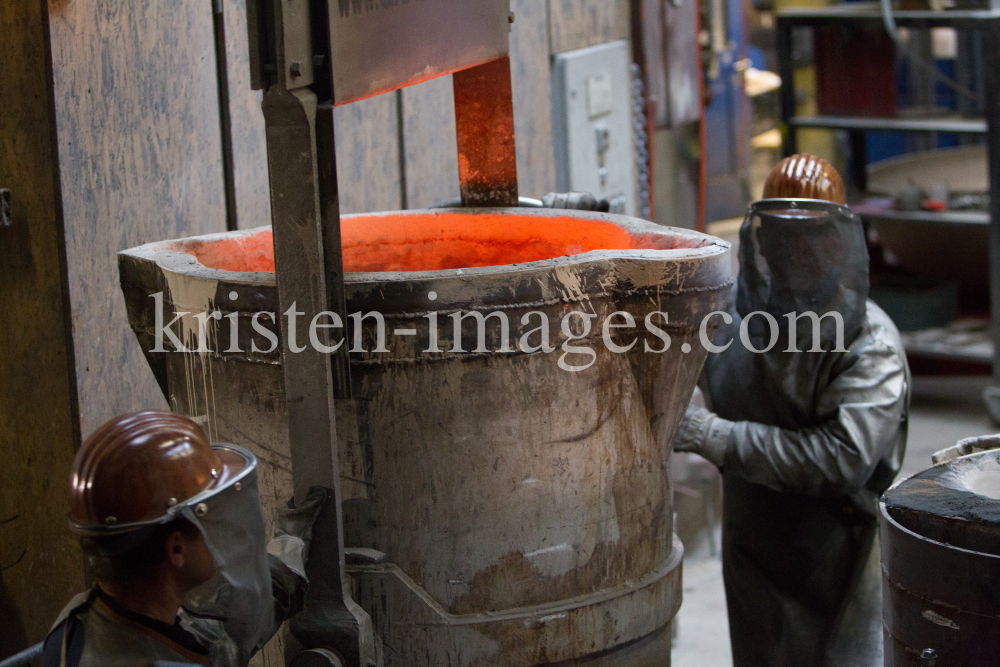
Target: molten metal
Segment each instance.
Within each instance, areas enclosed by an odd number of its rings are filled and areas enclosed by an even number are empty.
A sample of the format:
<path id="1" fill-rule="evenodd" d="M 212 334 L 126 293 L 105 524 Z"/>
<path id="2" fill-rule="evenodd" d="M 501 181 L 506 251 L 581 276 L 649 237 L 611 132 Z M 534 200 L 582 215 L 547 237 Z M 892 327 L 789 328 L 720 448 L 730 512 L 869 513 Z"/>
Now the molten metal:
<path id="1" fill-rule="evenodd" d="M 610 222 L 566 216 L 540 217 L 514 213 L 427 212 L 416 214 L 364 214 L 343 216 L 341 220 L 344 268 L 346 272 L 422 271 L 517 264 L 580 254 L 595 250 L 653 249 L 662 250 L 687 247 L 688 239 L 650 234 L 634 234 Z M 190 254 L 208 268 L 242 272 L 274 272 L 272 231 L 269 227 L 250 235 L 206 241 L 192 240 L 175 242 L 173 250 Z M 567 226 L 573 226 L 572 236 L 567 234 Z"/>

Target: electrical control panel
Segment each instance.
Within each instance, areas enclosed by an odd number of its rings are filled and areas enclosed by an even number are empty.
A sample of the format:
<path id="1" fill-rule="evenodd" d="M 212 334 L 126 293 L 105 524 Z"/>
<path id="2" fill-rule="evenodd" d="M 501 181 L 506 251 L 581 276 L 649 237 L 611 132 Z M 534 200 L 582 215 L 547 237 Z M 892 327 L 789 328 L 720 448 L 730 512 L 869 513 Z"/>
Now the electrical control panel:
<path id="1" fill-rule="evenodd" d="M 575 191 L 586 192 L 610 200 L 612 212 L 635 216 L 637 193 L 632 87 L 628 42 L 616 41 L 556 55 L 553 71 L 552 93 L 553 133 L 556 155 L 556 187 L 559 192 Z"/>

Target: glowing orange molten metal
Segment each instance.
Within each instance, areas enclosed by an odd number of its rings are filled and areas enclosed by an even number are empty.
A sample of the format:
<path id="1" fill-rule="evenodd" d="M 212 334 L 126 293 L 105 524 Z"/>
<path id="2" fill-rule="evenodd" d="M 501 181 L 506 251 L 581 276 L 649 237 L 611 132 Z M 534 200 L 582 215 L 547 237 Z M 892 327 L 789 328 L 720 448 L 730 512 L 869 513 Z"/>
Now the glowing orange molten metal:
<path id="1" fill-rule="evenodd" d="M 361 214 L 341 217 L 344 272 L 424 271 L 525 263 L 597 250 L 646 249 L 667 249 L 686 247 L 686 239 L 631 233 L 609 222 L 557 215 L 550 216 L 442 211 L 398 214 Z M 206 267 L 239 272 L 274 272 L 272 232 L 268 228 L 249 235 L 208 241 L 179 241 L 174 249 L 193 255 Z M 701 244 L 702 240 L 690 239 L 691 248 Z"/>

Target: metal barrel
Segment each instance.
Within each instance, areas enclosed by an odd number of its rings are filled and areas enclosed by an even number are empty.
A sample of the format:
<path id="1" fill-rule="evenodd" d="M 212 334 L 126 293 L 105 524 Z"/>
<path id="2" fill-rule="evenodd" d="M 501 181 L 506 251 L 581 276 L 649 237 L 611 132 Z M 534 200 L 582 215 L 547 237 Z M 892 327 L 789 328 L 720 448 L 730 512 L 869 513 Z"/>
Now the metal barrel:
<path id="1" fill-rule="evenodd" d="M 883 612 L 886 667 L 914 667 L 931 664 L 943 667 L 984 667 L 997 664 L 1000 653 L 1000 451 L 986 451 L 954 458 L 904 480 L 885 493 L 881 505 L 880 533 L 883 574 Z"/>
<path id="2" fill-rule="evenodd" d="M 701 322 L 725 304 L 732 284 L 729 245 L 706 235 L 602 213 L 519 208 L 417 211 L 342 217 L 347 312 L 360 314 L 346 323 L 353 399 L 336 402 L 345 540 L 357 600 L 370 615 L 389 666 L 586 664 L 595 666 L 669 664 L 669 624 L 681 603 L 681 546 L 673 532 L 669 452 L 708 350 L 700 342 Z M 246 446 L 259 456 L 264 511 L 286 500 L 292 489 L 279 346 L 272 347 L 252 324 L 254 312 L 277 311 L 269 228 L 151 244 L 120 254 L 121 278 L 132 326 L 173 410 L 200 418 L 213 438 Z M 174 329 L 190 351 L 198 349 L 196 312 L 220 310 L 222 317 L 208 320 L 206 352 L 151 352 L 156 344 L 156 293 L 170 322 L 174 311 L 193 313 L 178 320 Z M 255 326 L 280 338 L 275 322 L 261 316 Z M 307 321 L 299 321 L 299 345 L 309 344 Z M 539 350 L 540 336 L 546 327 L 552 351 Z"/>

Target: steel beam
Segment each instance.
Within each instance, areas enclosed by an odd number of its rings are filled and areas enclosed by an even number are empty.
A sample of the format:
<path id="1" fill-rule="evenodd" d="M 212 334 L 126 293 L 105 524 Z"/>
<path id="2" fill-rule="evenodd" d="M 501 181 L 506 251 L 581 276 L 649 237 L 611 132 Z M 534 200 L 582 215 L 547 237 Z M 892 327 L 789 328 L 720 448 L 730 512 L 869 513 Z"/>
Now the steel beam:
<path id="1" fill-rule="evenodd" d="M 273 27 L 274 47 L 260 50 L 277 54 L 273 77 L 263 99 L 267 146 L 276 275 L 282 343 L 282 365 L 296 502 L 302 502 L 311 486 L 332 488 L 332 495 L 315 523 L 307 572 L 310 583 L 304 609 L 291 623 L 291 632 L 306 649 L 328 649 L 336 652 L 349 667 L 367 667 L 377 665 L 377 655 L 370 617 L 352 599 L 345 564 L 335 399 L 350 397 L 346 353 L 327 354 L 310 343 L 309 326 L 316 316 L 333 310 L 343 318 L 344 301 L 332 104 L 320 104 L 312 88 L 312 52 L 309 5 L 306 0 L 289 0 L 274 3 Z M 335 345 L 329 329 L 315 329 L 321 346 Z M 321 323 L 332 323 L 328 315 Z"/>

